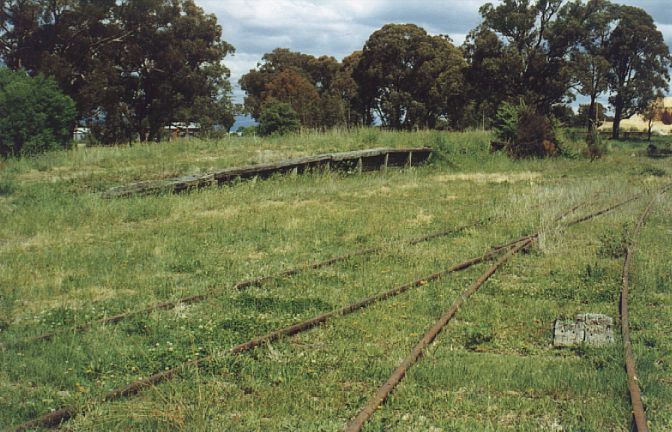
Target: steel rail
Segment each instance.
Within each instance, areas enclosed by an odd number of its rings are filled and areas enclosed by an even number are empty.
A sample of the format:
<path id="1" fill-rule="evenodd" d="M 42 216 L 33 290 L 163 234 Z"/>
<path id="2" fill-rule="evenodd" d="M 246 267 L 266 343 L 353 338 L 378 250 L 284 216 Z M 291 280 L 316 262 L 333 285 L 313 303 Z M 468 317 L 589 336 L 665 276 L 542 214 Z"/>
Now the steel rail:
<path id="1" fill-rule="evenodd" d="M 181 305 L 187 305 L 205 301 L 223 291 L 223 288 L 209 289 L 206 293 L 182 297 L 176 300 L 158 303 L 142 309 L 122 313 L 98 319 L 60 330 L 43 334 L 27 339 L 20 343 L 31 343 L 41 341 L 48 341 L 61 334 L 82 332 L 94 326 L 110 324 L 114 324 L 134 316 L 148 314 L 155 311 L 162 311 L 171 310 Z M 293 276 L 311 270 L 323 268 L 357 257 L 378 253 L 385 250 L 387 246 L 379 246 L 359 250 L 318 262 L 298 266 L 273 274 L 240 281 L 234 284 L 232 288 L 236 290 L 240 290 L 255 286 L 259 286 L 271 280 Z M 480 221 L 452 229 L 435 232 L 424 236 L 396 242 L 401 245 L 415 245 L 438 238 L 458 233 L 484 224 Z"/>
<path id="2" fill-rule="evenodd" d="M 443 271 L 435 273 L 397 287 L 388 291 L 369 297 L 344 307 L 314 317 L 296 324 L 275 330 L 215 354 L 183 363 L 171 369 L 154 374 L 144 379 L 135 381 L 123 387 L 118 388 L 106 394 L 96 402 L 98 403 L 111 401 L 136 394 L 147 388 L 172 379 L 180 372 L 189 367 L 197 367 L 220 356 L 241 353 L 283 337 L 292 336 L 311 329 L 335 317 L 347 315 L 376 303 L 399 295 L 413 288 L 419 287 L 443 277 L 450 273 L 460 271 L 485 261 L 501 253 L 504 249 L 491 249 L 483 255 L 458 263 Z M 14 431 L 24 431 L 39 427 L 48 428 L 54 428 L 77 415 L 83 409 L 73 406 L 69 406 L 49 413 L 15 427 Z M 520 241 L 529 242 L 529 238 L 523 237 Z"/>
<path id="3" fill-rule="evenodd" d="M 345 432 L 359 432 L 368 420 L 405 376 L 409 368 L 413 366 L 420 358 L 425 350 L 434 340 L 442 330 L 452 319 L 463 304 L 503 265 L 511 259 L 518 252 L 532 243 L 534 239 L 527 239 L 511 249 L 494 264 L 454 301 L 450 308 L 443 314 L 435 324 L 414 347 L 411 352 L 394 371 L 388 379 L 379 389 L 376 393 L 360 411 L 356 417 L 346 426 Z"/>
<path id="4" fill-rule="evenodd" d="M 20 342 L 24 344 L 50 340 L 59 335 L 69 333 L 79 333 L 97 325 L 115 324 L 133 316 L 150 314 L 155 311 L 162 311 L 171 310 L 181 305 L 188 305 L 205 301 L 222 291 L 222 288 L 209 290 L 205 293 L 182 297 L 176 300 L 158 303 L 142 309 L 121 313 L 80 324 L 76 326 L 35 336 Z M 240 281 L 233 285 L 233 289 L 239 290 L 254 286 L 260 286 L 270 280 L 293 276 L 310 270 L 314 270 L 330 266 L 355 257 L 368 255 L 380 252 L 385 249 L 385 245 L 372 248 L 367 248 L 314 263 L 302 265 L 282 271 L 278 273 Z M 445 230 L 429 234 L 421 237 L 399 242 L 401 244 L 414 245 L 461 232 L 467 229 L 476 227 L 484 223 L 479 221 L 472 224 L 459 227 L 455 229 Z M 584 205 L 582 203 L 557 216 L 554 221 L 560 221 Z M 500 249 L 509 246 L 519 240 L 503 245 L 493 246 L 493 249 Z"/>
<path id="5" fill-rule="evenodd" d="M 641 390 L 638 384 L 639 380 L 637 376 L 636 365 L 630 334 L 629 321 L 629 304 L 628 306 L 630 283 L 630 276 L 632 269 L 632 263 L 636 247 L 636 239 L 638 238 L 642 228 L 651 212 L 654 204 L 658 195 L 656 193 L 641 214 L 637 222 L 626 250 L 626 255 L 623 268 L 622 277 L 622 286 L 619 305 L 620 313 L 622 338 L 624 348 L 625 366 L 627 377 L 627 385 L 632 407 L 631 430 L 638 432 L 649 432 L 644 406 L 641 397 Z M 671 186 L 666 186 L 660 193 L 665 193 Z"/>
<path id="6" fill-rule="evenodd" d="M 428 282 L 439 279 L 447 274 L 465 269 L 494 257 L 511 246 L 517 248 L 522 243 L 528 244 L 532 242 L 532 238 L 537 238 L 538 234 L 534 233 L 510 242 L 503 246 L 494 246 L 481 256 L 464 261 L 445 270 L 397 287 L 391 290 L 369 297 L 358 302 L 330 312 L 322 314 L 302 322 L 276 330 L 233 347 L 219 353 L 217 355 L 235 354 L 250 350 L 261 345 L 278 339 L 282 337 L 291 336 L 311 329 L 333 317 L 347 315 L 373 304 L 401 294 L 412 288 L 424 285 Z M 165 371 L 160 372 L 112 391 L 90 403 L 99 403 L 111 401 L 136 394 L 147 388 L 172 379 L 181 371 L 190 366 L 198 366 L 213 359 L 215 354 L 198 359 L 192 360 Z M 9 430 L 24 431 L 39 427 L 48 428 L 57 427 L 84 410 L 74 406 L 69 406 L 51 412 L 17 426 Z M 568 223 L 571 226 L 592 219 L 639 198 L 633 197 L 623 202 L 590 214 Z M 565 217 L 561 215 L 559 219 Z"/>
<path id="7" fill-rule="evenodd" d="M 407 371 L 420 359 L 425 349 L 432 342 L 455 315 L 459 309 L 495 272 L 518 252 L 538 239 L 539 232 L 520 238 L 525 240 L 511 249 L 483 274 L 468 288 L 464 292 L 440 318 L 416 345 L 411 352 L 393 372 L 388 379 L 360 411 L 345 427 L 345 432 L 359 432 L 368 420 L 385 401 L 389 395 L 405 376 Z M 568 227 L 587 221 L 623 206 L 640 198 L 643 194 L 638 194 L 626 200 L 603 209 L 578 218 L 567 223 Z M 582 206 L 579 205 L 557 217 L 554 221 L 559 222 L 570 213 Z"/>

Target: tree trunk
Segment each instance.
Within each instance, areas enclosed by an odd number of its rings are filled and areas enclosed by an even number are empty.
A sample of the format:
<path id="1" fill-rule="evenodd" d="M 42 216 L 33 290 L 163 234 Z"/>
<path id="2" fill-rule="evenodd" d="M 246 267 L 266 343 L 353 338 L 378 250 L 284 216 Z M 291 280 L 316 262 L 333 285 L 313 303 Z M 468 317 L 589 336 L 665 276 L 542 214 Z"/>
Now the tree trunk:
<path id="1" fill-rule="evenodd" d="M 596 114 L 596 96 L 591 94 L 590 99 L 590 103 L 588 113 L 588 131 L 589 133 L 593 131 L 595 129 L 597 129 Z"/>
<path id="2" fill-rule="evenodd" d="M 617 96 L 615 100 L 614 109 L 615 107 L 615 112 L 613 124 L 612 135 L 612 139 L 617 140 L 619 139 L 620 131 L 620 125 L 622 114 L 623 108 L 623 104 L 622 97 Z"/>

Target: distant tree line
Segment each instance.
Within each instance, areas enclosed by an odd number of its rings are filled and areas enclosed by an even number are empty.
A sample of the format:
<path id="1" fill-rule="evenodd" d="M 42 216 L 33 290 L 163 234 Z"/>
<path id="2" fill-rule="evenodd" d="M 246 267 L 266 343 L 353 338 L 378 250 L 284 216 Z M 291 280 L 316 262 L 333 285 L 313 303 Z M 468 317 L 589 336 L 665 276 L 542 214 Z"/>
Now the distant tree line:
<path id="1" fill-rule="evenodd" d="M 224 57 L 234 51 L 231 45 L 221 40 L 221 29 L 214 15 L 208 15 L 191 0 L 3 0 L 0 4 L 0 56 L 6 66 L 17 71 L 22 70 L 32 76 L 42 74 L 53 78 L 64 93 L 74 100 L 78 118 L 91 126 L 97 138 L 104 143 L 124 142 L 138 138 L 142 141 L 159 139 L 164 127 L 174 121 L 199 121 L 205 128 L 217 124 L 229 128 L 233 122 L 233 108 L 230 97 L 229 71 L 223 64 Z"/>
<path id="2" fill-rule="evenodd" d="M 421 128 L 456 129 L 493 126 L 510 107 L 524 107 L 524 117 L 548 120 L 568 117 L 568 105 L 579 93 L 590 101 L 580 115 L 589 131 L 604 119 L 598 100 L 607 94 L 614 113 L 613 137 L 618 137 L 621 120 L 644 111 L 667 89 L 672 58 L 661 34 L 650 15 L 636 7 L 618 5 L 605 0 L 503 0 L 496 5 L 488 3 L 480 7 L 481 22 L 458 48 L 446 35 L 431 35 L 414 24 L 389 24 L 374 32 L 360 49 L 340 61 L 330 56 L 317 57 L 280 48 L 264 55 L 259 64 L 241 78 L 240 85 L 246 93 L 243 109 L 256 119 L 271 122 L 262 129 L 268 133 L 300 127 L 319 128 L 366 126 L 380 122 L 384 128 L 410 130 Z M 192 0 L 3 0 L 0 4 L 0 58 L 7 68 L 34 77 L 49 76 L 75 104 L 76 118 L 90 126 L 101 143 L 157 140 L 172 122 L 199 122 L 205 130 L 217 125 L 227 130 L 233 123 L 235 108 L 231 100 L 230 74 L 223 62 L 235 49 L 222 39 L 222 30 L 214 15 L 207 14 Z"/>
<path id="3" fill-rule="evenodd" d="M 497 5 L 487 3 L 480 8 L 482 22 L 470 32 L 463 46 L 457 49 L 447 36 L 432 36 L 420 27 L 410 24 L 388 24 L 372 34 L 363 47 L 340 62 L 331 57 L 316 57 L 283 49 L 277 49 L 265 55 L 258 67 L 243 76 L 239 83 L 246 92 L 245 109 L 258 120 L 264 108 L 279 102 L 288 103 L 298 115 L 302 126 L 319 127 L 370 125 L 377 119 L 386 127 L 392 129 L 489 127 L 496 121 L 498 112 L 504 103 L 522 106 L 545 118 L 561 119 L 578 92 L 590 101 L 578 114 L 589 131 L 604 121 L 603 108 L 596 101 L 606 94 L 613 109 L 613 137 L 618 138 L 621 120 L 646 111 L 647 107 L 668 88 L 669 68 L 672 63 L 668 47 L 650 15 L 636 7 L 618 5 L 605 0 L 505 0 Z"/>

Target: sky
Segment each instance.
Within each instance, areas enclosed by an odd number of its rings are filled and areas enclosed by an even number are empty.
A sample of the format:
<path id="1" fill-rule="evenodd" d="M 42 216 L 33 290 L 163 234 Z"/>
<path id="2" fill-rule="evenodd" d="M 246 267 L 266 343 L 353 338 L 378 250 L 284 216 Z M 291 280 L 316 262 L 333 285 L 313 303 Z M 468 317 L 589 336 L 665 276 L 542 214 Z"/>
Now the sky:
<path id="1" fill-rule="evenodd" d="M 462 44 L 468 32 L 480 23 L 478 10 L 487 0 L 310 0 L 195 0 L 208 13 L 215 13 L 223 30 L 223 39 L 235 47 L 235 55 L 225 58 L 225 64 L 231 71 L 231 81 L 234 86 L 234 101 L 242 102 L 243 94 L 238 85 L 239 78 L 257 65 L 263 54 L 279 47 L 314 55 L 331 55 L 339 60 L 362 47 L 371 33 L 388 23 L 414 23 L 424 28 L 431 34 L 448 34 L 457 46 Z M 672 0 L 615 0 L 614 2 L 643 8 L 652 16 L 668 44 L 672 47 Z"/>

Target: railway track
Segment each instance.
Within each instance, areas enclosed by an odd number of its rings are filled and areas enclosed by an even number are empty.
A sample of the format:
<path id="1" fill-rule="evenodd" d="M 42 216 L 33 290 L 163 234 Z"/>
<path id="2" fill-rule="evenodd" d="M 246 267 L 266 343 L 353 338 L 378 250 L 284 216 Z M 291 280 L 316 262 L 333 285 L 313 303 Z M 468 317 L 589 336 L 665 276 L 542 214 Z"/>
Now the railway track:
<path id="1" fill-rule="evenodd" d="M 175 378 L 180 372 L 189 367 L 197 367 L 223 355 L 233 355 L 248 351 L 268 342 L 307 331 L 331 319 L 351 314 L 378 302 L 392 298 L 412 289 L 440 279 L 451 273 L 462 270 L 499 256 L 502 257 L 479 280 L 466 291 L 464 295 L 471 295 L 502 265 L 516 253 L 527 247 L 538 238 L 539 233 L 532 233 L 502 245 L 494 246 L 480 256 L 456 264 L 442 271 L 425 276 L 409 283 L 398 286 L 388 291 L 367 298 L 352 304 L 292 325 L 278 329 L 261 336 L 206 357 L 183 363 L 171 369 L 157 373 L 149 377 L 118 388 L 88 403 L 86 407 L 131 396 L 158 384 Z M 83 412 L 84 408 L 69 406 L 57 410 L 15 427 L 11 430 L 22 431 L 39 427 L 57 427 L 66 421 Z M 640 195 L 565 223 L 569 227 L 605 214 L 640 198 Z M 466 298 L 461 298 L 451 309 L 453 315 Z M 559 221 L 575 210 L 578 206 L 561 215 L 555 220 Z M 447 313 L 442 319 L 451 320 Z"/>
<path id="2" fill-rule="evenodd" d="M 641 390 L 639 387 L 636 369 L 636 364 L 630 336 L 629 313 L 629 301 L 630 275 L 632 271 L 633 261 L 636 250 L 636 244 L 642 228 L 651 212 L 657 198 L 657 193 L 651 200 L 641 214 L 636 224 L 626 250 L 626 254 L 623 267 L 622 280 L 622 286 L 619 305 L 626 374 L 629 395 L 632 408 L 632 418 L 630 422 L 630 429 L 635 432 L 648 432 L 649 430 L 644 406 L 641 395 Z M 661 195 L 667 192 L 670 189 L 670 185 L 661 191 Z"/>
<path id="3" fill-rule="evenodd" d="M 85 331 L 95 326 L 115 324 L 132 317 L 149 314 L 155 311 L 165 311 L 173 309 L 181 305 L 188 305 L 206 301 L 222 293 L 227 289 L 240 290 L 255 286 L 260 286 L 269 281 L 294 276 L 307 271 L 324 268 L 358 257 L 380 253 L 387 249 L 387 245 L 362 249 L 321 261 L 297 266 L 277 273 L 239 281 L 230 287 L 220 287 L 211 289 L 204 293 L 184 297 L 171 301 L 157 303 L 141 309 L 113 315 L 94 320 L 76 326 L 42 334 L 28 339 L 22 342 L 23 344 L 50 340 L 59 335 L 70 333 L 77 333 Z M 474 223 L 451 229 L 436 232 L 423 236 L 397 242 L 400 245 L 416 245 L 446 236 L 453 235 L 484 224 L 484 222 L 479 221 Z"/>
<path id="4" fill-rule="evenodd" d="M 408 355 L 391 374 L 387 380 L 376 392 L 345 427 L 345 432 L 359 432 L 402 380 L 410 368 L 419 361 L 424 351 L 448 324 L 456 314 L 461 306 L 502 266 L 521 250 L 531 245 L 538 237 L 538 233 L 529 236 L 525 241 L 512 248 L 484 273 L 457 298 L 451 306 L 437 321 L 414 347 Z M 642 213 L 637 223 L 630 243 L 627 248 L 623 274 L 623 285 L 620 302 L 621 324 L 625 355 L 625 362 L 628 386 L 632 408 L 631 430 L 638 432 L 648 432 L 646 418 L 636 373 L 634 356 L 629 334 L 628 313 L 628 295 L 629 277 L 635 241 L 654 204 L 658 194 L 655 194 Z M 644 194 L 639 194 L 629 199 L 606 208 L 569 222 L 567 226 L 576 225 L 616 209 L 641 198 Z M 672 185 L 663 188 L 661 193 L 665 193 Z"/>

